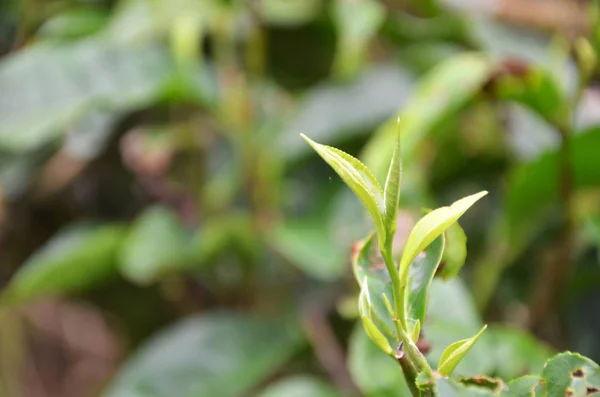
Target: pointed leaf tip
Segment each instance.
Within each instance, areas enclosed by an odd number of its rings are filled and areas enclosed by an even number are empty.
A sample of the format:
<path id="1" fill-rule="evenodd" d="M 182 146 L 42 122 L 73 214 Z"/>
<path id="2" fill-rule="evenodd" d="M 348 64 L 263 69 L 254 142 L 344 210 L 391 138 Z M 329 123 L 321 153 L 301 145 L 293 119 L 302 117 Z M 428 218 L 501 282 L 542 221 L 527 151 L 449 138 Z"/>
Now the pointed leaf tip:
<path id="1" fill-rule="evenodd" d="M 450 376 L 456 367 L 462 359 L 468 352 L 486 329 L 488 325 L 484 325 L 480 331 L 473 337 L 455 342 L 448 346 L 444 351 L 440 359 L 438 367 L 438 372 L 445 377 Z"/>
<path id="2" fill-rule="evenodd" d="M 442 207 L 432 211 L 419 220 L 411 232 L 407 240 L 400 263 L 400 275 L 402 284 L 406 286 L 409 266 L 418 254 L 426 248 L 449 227 L 453 224 L 477 201 L 488 193 L 486 190 L 481 192 L 468 196 L 456 201 L 451 205 L 446 207 Z"/>

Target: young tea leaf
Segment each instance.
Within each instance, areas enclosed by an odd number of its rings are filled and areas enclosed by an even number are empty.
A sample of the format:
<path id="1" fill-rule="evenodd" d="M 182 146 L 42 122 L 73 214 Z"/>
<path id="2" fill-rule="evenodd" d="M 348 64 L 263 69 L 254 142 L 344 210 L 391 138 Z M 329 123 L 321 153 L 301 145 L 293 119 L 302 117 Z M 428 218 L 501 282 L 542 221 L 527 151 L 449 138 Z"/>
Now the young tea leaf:
<path id="1" fill-rule="evenodd" d="M 442 259 L 444 266 L 439 268 L 439 275 L 442 279 L 447 280 L 456 276 L 464 264 L 466 259 L 467 251 L 466 242 L 467 244 L 467 238 L 465 233 L 460 224 L 454 223 L 444 233 L 446 244 Z"/>
<path id="2" fill-rule="evenodd" d="M 474 203 L 487 194 L 487 190 L 467 197 L 454 202 L 451 206 L 439 208 L 431 212 L 418 221 L 409 236 L 403 252 L 400 264 L 400 276 L 402 285 L 406 285 L 409 267 L 416 256 L 428 246 L 450 226 L 460 218 Z"/>
<path id="3" fill-rule="evenodd" d="M 366 332 L 370 339 L 382 350 L 388 355 L 392 355 L 393 351 L 387 339 L 383 334 L 368 317 L 362 316 L 361 318 Z"/>
<path id="4" fill-rule="evenodd" d="M 382 215 L 384 208 L 383 192 L 378 182 L 366 166 L 357 159 L 338 149 L 328 146 L 319 144 L 302 134 L 301 135 L 313 148 L 334 170 L 359 198 L 370 214 L 377 230 L 380 246 L 383 246 L 385 239 L 385 232 Z"/>
<path id="5" fill-rule="evenodd" d="M 427 249 L 423 254 L 418 255 L 410 265 L 410 274 L 408 283 L 409 287 L 408 292 L 408 318 L 422 323 L 424 322 L 430 286 L 441 260 L 445 245 L 444 236 L 439 236 Z"/>
<path id="6" fill-rule="evenodd" d="M 401 176 L 402 166 L 400 140 L 400 131 L 398 128 L 398 134 L 396 139 L 396 143 L 391 162 L 388 172 L 385 185 L 384 192 L 385 221 L 386 233 L 386 240 L 390 242 L 393 238 L 396 230 L 398 206 L 400 195 Z"/>
<path id="7" fill-rule="evenodd" d="M 441 357 L 438 367 L 438 372 L 444 376 L 450 376 L 457 365 L 475 343 L 487 327 L 485 324 L 482 329 L 477 334 L 471 338 L 455 342 L 446 348 Z"/>

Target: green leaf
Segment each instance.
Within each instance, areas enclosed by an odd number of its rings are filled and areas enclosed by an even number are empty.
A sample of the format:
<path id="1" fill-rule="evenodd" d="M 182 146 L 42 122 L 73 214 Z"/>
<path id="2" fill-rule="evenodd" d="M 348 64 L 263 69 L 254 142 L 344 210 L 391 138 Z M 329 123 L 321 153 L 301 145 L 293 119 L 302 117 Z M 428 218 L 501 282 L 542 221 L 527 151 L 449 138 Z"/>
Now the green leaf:
<path id="1" fill-rule="evenodd" d="M 394 237 L 397 224 L 397 217 L 401 188 L 402 161 L 401 158 L 401 145 L 400 147 L 401 138 L 399 130 L 396 141 L 396 146 L 393 153 L 385 184 L 384 193 L 384 199 L 385 217 L 384 221 L 386 229 L 386 240 L 391 241 Z"/>
<path id="2" fill-rule="evenodd" d="M 190 239 L 176 214 L 165 207 L 156 206 L 148 209 L 135 221 L 129 234 L 126 238 L 120 253 L 120 269 L 127 278 L 139 284 L 148 284 L 156 280 L 164 274 L 182 267 L 182 264 L 190 259 L 191 249 Z"/>
<path id="3" fill-rule="evenodd" d="M 104 27 L 108 19 L 107 13 L 99 8 L 77 8 L 65 11 L 49 19 L 38 29 L 37 34 L 39 38 L 64 40 L 81 38 L 90 35 L 99 31 Z"/>
<path id="4" fill-rule="evenodd" d="M 332 386 L 316 377 L 307 375 L 296 375 L 279 381 L 267 387 L 263 392 L 259 393 L 257 397 L 339 397 L 341 396 Z"/>
<path id="5" fill-rule="evenodd" d="M 385 232 L 382 215 L 384 208 L 383 192 L 378 182 L 365 165 L 355 158 L 335 148 L 329 146 L 318 144 L 302 134 L 302 136 L 313 148 L 337 173 L 359 198 L 370 214 L 376 228 L 380 245 L 382 247 L 385 240 Z"/>
<path id="6" fill-rule="evenodd" d="M 408 318 L 423 324 L 425 320 L 425 316 L 430 286 L 442 257 L 445 244 L 443 236 L 439 236 L 431 244 L 423 254 L 417 256 L 410 265 L 410 274 L 408 280 Z"/>
<path id="7" fill-rule="evenodd" d="M 210 313 L 185 319 L 167 328 L 151 339 L 136 353 L 130 358 L 104 393 L 104 397 L 144 396 L 163 397 L 173 397 L 211 396 L 230 397 L 248 395 L 249 390 L 258 385 L 283 364 L 300 346 L 302 339 L 297 327 L 288 327 L 280 317 L 277 322 L 235 313 Z"/>
<path id="8" fill-rule="evenodd" d="M 39 147 L 64 133 L 64 127 L 76 121 L 89 111 L 99 109 L 106 111 L 128 111 L 144 106 L 159 98 L 172 84 L 173 65 L 167 53 L 159 46 L 128 46 L 89 39 L 74 44 L 59 46 L 36 44 L 5 58 L 0 64 L 0 146 L 17 151 L 25 151 Z"/>
<path id="9" fill-rule="evenodd" d="M 424 77 L 406 105 L 398 113 L 379 128 L 374 137 L 370 140 L 361 157 L 372 170 L 376 176 L 383 177 L 388 167 L 388 159 L 392 157 L 398 127 L 402 138 L 402 157 L 407 165 L 411 163 L 416 149 L 430 131 L 448 116 L 456 112 L 474 96 L 488 80 L 490 75 L 494 68 L 494 64 L 482 54 L 470 53 L 454 57 L 438 65 Z M 396 126 L 398 117 L 400 121 L 400 127 Z"/>
<path id="10" fill-rule="evenodd" d="M 361 293 L 359 301 L 359 309 L 361 312 L 361 316 L 367 315 L 376 323 L 381 330 L 391 337 L 392 342 L 397 343 L 400 339 L 396 333 L 393 318 L 386 304 L 386 298 L 389 303 L 393 300 L 393 294 L 389 275 L 381 257 L 377 250 L 373 235 L 362 241 L 355 243 L 351 260 L 354 274 L 357 281 L 361 288 Z"/>
<path id="11" fill-rule="evenodd" d="M 419 220 L 411 232 L 406 243 L 399 266 L 400 280 L 403 285 L 406 285 L 409 267 L 412 262 L 418 254 L 422 251 L 434 240 L 439 236 L 450 226 L 455 222 L 477 201 L 488 193 L 484 191 L 456 201 L 451 206 L 439 208 L 429 213 Z"/>
<path id="12" fill-rule="evenodd" d="M 444 233 L 446 243 L 442 259 L 443 266 L 439 270 L 438 274 L 442 279 L 447 280 L 456 276 L 465 263 L 467 252 L 467 238 L 465 233 L 459 223 L 453 223 Z"/>
<path id="13" fill-rule="evenodd" d="M 553 208 L 558 205 L 560 162 L 559 149 L 552 149 L 530 162 L 516 166 L 508 175 L 505 197 L 499 214 L 492 227 L 486 256 L 478 263 L 478 269 L 473 287 L 478 306 L 483 307 L 489 299 L 504 268 L 512 262 L 528 245 L 554 213 Z M 584 188 L 597 186 L 600 181 L 600 158 L 597 154 L 597 147 L 600 147 L 600 127 L 595 127 L 571 136 L 571 150 L 570 155 L 574 188 L 578 190 Z"/>
<path id="14" fill-rule="evenodd" d="M 421 329 L 421 323 L 418 319 L 418 321 L 416 321 L 414 327 L 413 326 L 411 333 L 410 331 L 411 340 L 416 344 L 419 338 Z"/>
<path id="15" fill-rule="evenodd" d="M 507 387 L 501 383 L 494 385 L 500 389 L 495 389 L 487 387 L 482 387 L 474 382 L 465 384 L 451 379 L 444 378 L 436 379 L 437 395 L 441 397 L 486 397 L 497 396 Z M 478 382 L 482 378 L 477 378 Z"/>
<path id="16" fill-rule="evenodd" d="M 554 357 L 547 362 L 541 375 L 543 380 L 535 391 L 540 395 L 557 396 L 566 396 L 569 391 L 573 397 L 582 397 L 592 395 L 590 389 L 600 393 L 600 366 L 591 360 L 578 354 L 569 352 L 565 352 Z"/>
<path id="17" fill-rule="evenodd" d="M 510 397 L 530 397 L 534 395 L 533 391 L 540 381 L 540 377 L 536 375 L 526 375 L 513 380 L 508 383 L 509 390 L 505 391 L 501 396 Z"/>
<path id="18" fill-rule="evenodd" d="M 308 23 L 318 15 L 322 7 L 322 2 L 318 0 L 258 0 L 256 7 L 257 11 L 264 20 L 271 25 L 288 26 L 296 26 Z"/>
<path id="19" fill-rule="evenodd" d="M 80 291 L 93 286 L 116 274 L 116 256 L 124 235 L 124 229 L 119 226 L 110 225 L 106 226 L 75 225 L 61 231 L 32 256 L 26 262 L 15 275 L 1 297 L 4 304 L 17 304 L 47 295 L 62 295 L 73 292 Z"/>
<path id="20" fill-rule="evenodd" d="M 340 277 L 346 269 L 347 263 L 347 250 L 343 250 L 332 241 L 332 234 L 328 228 L 323 226 L 323 220 L 297 220 L 293 219 L 284 221 L 273 227 L 268 236 L 271 244 L 278 252 L 308 275 L 321 280 L 333 280 Z"/>
<path id="21" fill-rule="evenodd" d="M 365 396 L 398 397 L 403 397 L 411 395 L 395 359 L 382 353 L 380 349 L 369 339 L 364 330 L 362 325 L 357 323 L 353 331 L 349 341 L 348 362 L 348 367 L 353 379 Z"/>
<path id="22" fill-rule="evenodd" d="M 368 316 L 362 316 L 361 319 L 365 328 L 365 330 L 370 339 L 383 351 L 388 355 L 392 355 L 393 351 L 388 340 L 383 334 L 371 320 Z"/>
<path id="23" fill-rule="evenodd" d="M 502 99 L 515 101 L 528 107 L 534 111 L 547 121 L 554 126 L 565 127 L 569 124 L 570 110 L 570 103 L 567 97 L 554 75 L 540 68 L 529 66 L 523 75 L 510 74 L 510 72 L 500 76 L 495 83 L 496 94 Z"/>
<path id="24" fill-rule="evenodd" d="M 372 0 L 335 0 L 333 3 L 333 17 L 337 27 L 339 40 L 338 41 L 334 63 L 334 70 L 337 75 L 344 77 L 349 77 L 354 75 L 361 67 L 366 57 L 366 51 L 371 40 L 375 35 L 385 19 L 385 12 L 384 8 L 378 1 Z"/>
<path id="25" fill-rule="evenodd" d="M 438 367 L 438 372 L 444 376 L 450 376 L 457 365 L 475 343 L 488 326 L 484 325 L 482 329 L 477 334 L 471 338 L 455 342 L 446 348 L 440 359 Z"/>

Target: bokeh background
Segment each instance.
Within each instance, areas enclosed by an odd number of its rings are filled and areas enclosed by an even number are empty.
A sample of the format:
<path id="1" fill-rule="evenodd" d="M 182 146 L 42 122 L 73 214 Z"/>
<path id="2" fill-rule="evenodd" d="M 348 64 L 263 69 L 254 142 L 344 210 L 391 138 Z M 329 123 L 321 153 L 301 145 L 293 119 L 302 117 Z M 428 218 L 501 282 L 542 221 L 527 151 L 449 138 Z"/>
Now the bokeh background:
<path id="1" fill-rule="evenodd" d="M 398 236 L 401 240 L 424 208 L 434 208 L 484 189 L 491 193 L 460 220 L 468 239 L 467 262 L 459 277 L 445 282 L 435 279 L 422 346 L 434 364 L 448 343 L 474 334 L 485 321 L 491 327 L 456 370 L 463 375 L 487 374 L 509 379 L 525 373 L 538 373 L 551 353 L 569 349 L 600 361 L 600 96 L 595 67 L 586 86 L 578 87 L 581 71 L 571 45 L 580 36 L 597 45 L 597 13 L 589 1 L 560 0 L 2 0 L 0 10 L 0 396 L 14 397 L 406 396 L 400 369 L 377 351 L 356 323 L 358 290 L 350 266 L 351 246 L 372 229 L 367 213 L 331 169 L 309 149 L 299 133 L 359 156 L 383 179 L 392 144 L 389 121 L 410 104 L 417 127 L 404 139 L 405 167 Z M 526 76 L 530 70 L 544 70 L 576 104 L 569 146 L 571 183 L 561 183 L 559 165 L 565 142 L 556 124 L 527 107 L 503 100 L 490 86 L 499 69 Z M 488 59 L 488 70 L 471 70 L 470 56 Z M 554 93 L 537 91 L 543 105 Z"/>

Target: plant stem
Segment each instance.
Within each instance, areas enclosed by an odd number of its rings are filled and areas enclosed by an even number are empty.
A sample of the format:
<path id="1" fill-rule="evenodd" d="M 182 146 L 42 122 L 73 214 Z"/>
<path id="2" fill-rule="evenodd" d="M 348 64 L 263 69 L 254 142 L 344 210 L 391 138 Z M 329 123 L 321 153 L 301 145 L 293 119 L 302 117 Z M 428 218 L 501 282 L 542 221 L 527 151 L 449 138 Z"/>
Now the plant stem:
<path id="1" fill-rule="evenodd" d="M 424 372 L 428 375 L 432 375 L 432 370 L 424 356 L 421 353 L 410 337 L 406 328 L 405 301 L 406 286 L 401 286 L 401 281 L 400 276 L 392 255 L 391 238 L 381 250 L 382 256 L 392 281 L 395 316 L 394 322 L 399 339 L 403 343 L 404 355 L 398 360 L 403 370 L 403 373 L 411 391 L 414 396 L 420 396 L 420 393 L 415 383 L 416 377 L 420 372 Z"/>

